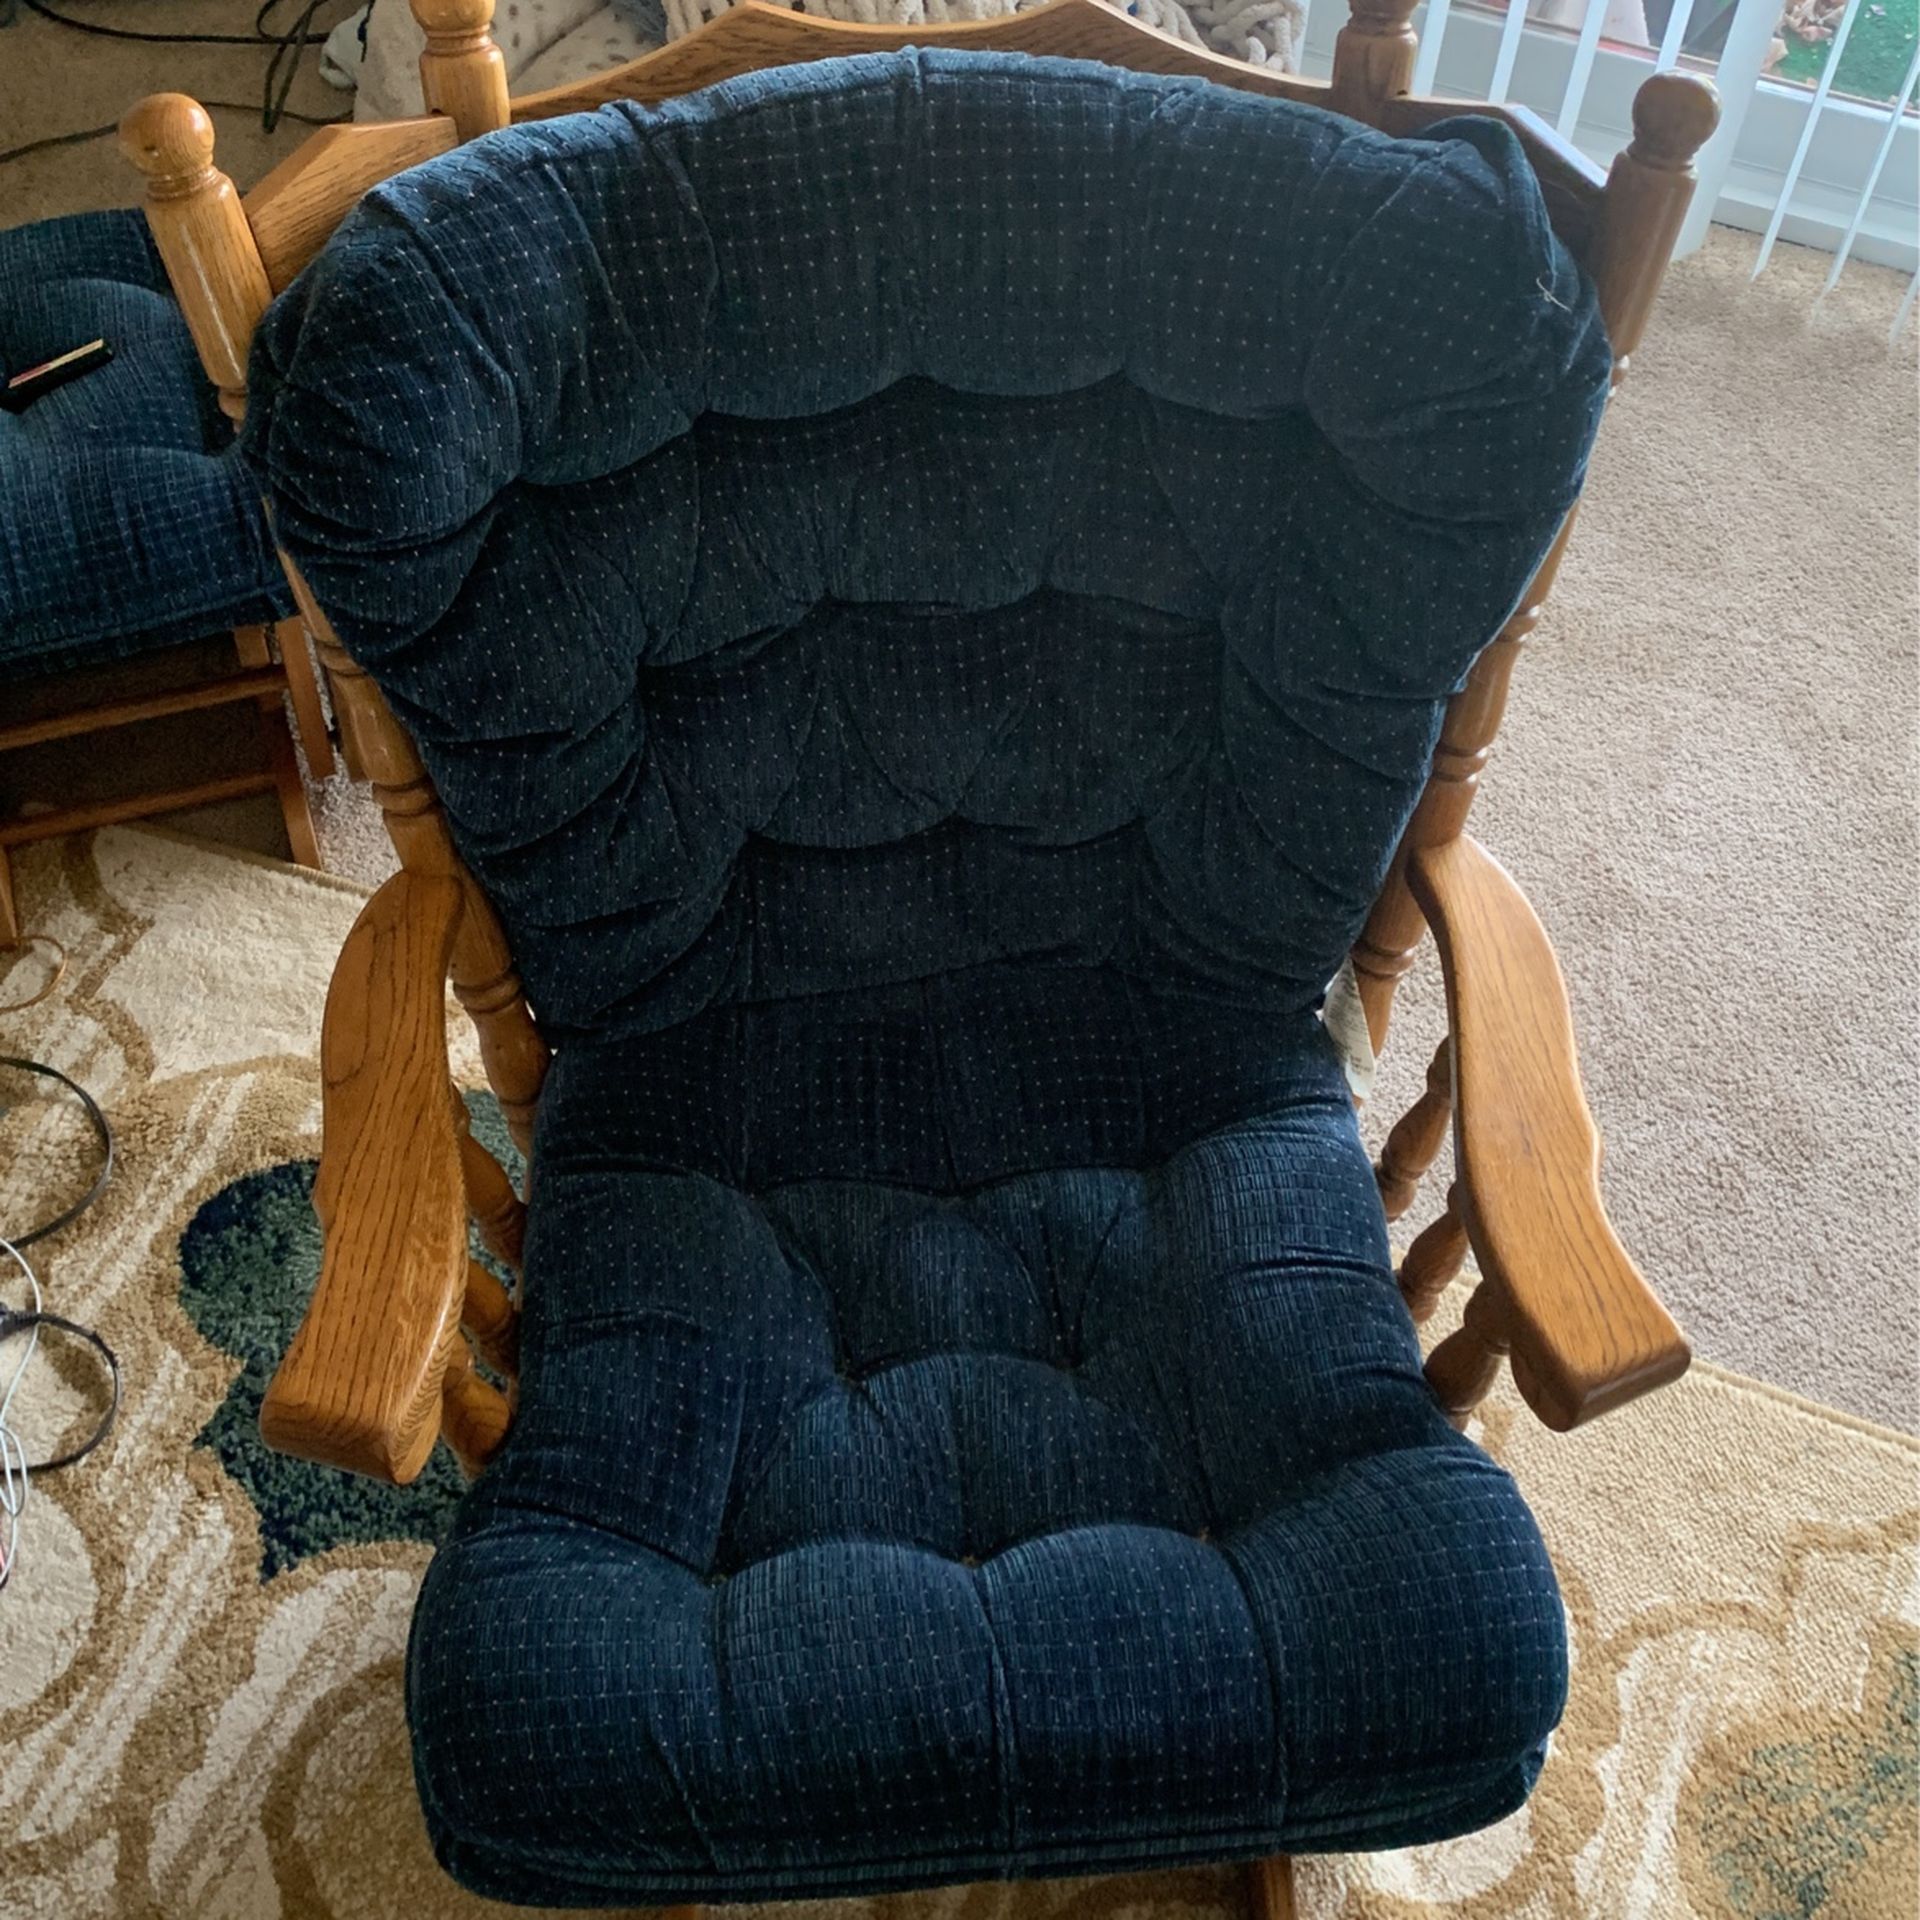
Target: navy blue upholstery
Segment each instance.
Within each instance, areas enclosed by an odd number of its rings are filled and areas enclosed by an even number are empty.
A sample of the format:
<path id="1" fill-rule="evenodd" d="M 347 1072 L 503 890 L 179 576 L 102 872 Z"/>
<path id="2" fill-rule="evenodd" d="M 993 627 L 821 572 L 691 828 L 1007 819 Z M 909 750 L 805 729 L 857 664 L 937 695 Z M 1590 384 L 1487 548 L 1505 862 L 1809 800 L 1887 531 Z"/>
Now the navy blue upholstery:
<path id="1" fill-rule="evenodd" d="M 1508 613 L 1578 489 L 1609 366 L 1591 290 L 1553 239 L 1516 143 L 1484 120 L 1397 143 L 1306 108 L 1075 63 L 909 53 L 761 74 L 652 111 L 624 107 L 495 136 L 375 190 L 259 334 L 246 445 L 316 596 L 417 737 L 462 850 L 500 907 L 556 1059 L 538 1116 L 519 1418 L 426 1579 L 408 1669 L 417 1772 L 435 1847 L 466 1884 L 509 1899 L 593 1903 L 802 1894 L 1437 1838 L 1505 1814 L 1528 1792 L 1565 1691 L 1563 1619 L 1540 1539 L 1511 1481 L 1437 1413 L 1390 1270 L 1381 1208 L 1316 1005 L 1373 897 L 1427 766 L 1446 696 Z"/>
<path id="2" fill-rule="evenodd" d="M 0 370 L 12 374 L 101 336 L 115 348 L 112 363 L 46 396 L 18 415 L 0 414 L 0 669 L 48 673 L 290 613 L 291 602 L 260 511 L 256 487 L 235 453 L 140 213 L 119 210 L 61 218 L 0 231 Z"/>

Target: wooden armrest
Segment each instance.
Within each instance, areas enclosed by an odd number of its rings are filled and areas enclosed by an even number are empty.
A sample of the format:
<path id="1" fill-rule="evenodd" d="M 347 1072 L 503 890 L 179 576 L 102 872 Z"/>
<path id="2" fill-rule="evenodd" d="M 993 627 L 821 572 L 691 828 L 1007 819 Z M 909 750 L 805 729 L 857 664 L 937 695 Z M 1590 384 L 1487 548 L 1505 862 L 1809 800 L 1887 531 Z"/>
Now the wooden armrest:
<path id="1" fill-rule="evenodd" d="M 322 1272 L 304 1318 L 266 1394 L 259 1419 L 264 1439 L 279 1450 L 397 1483 L 412 1481 L 426 1464 L 441 1425 L 443 1383 L 459 1334 L 469 1255 L 459 1123 L 448 1071 L 446 987 L 452 941 L 464 909 L 456 880 L 402 873 L 380 888 L 360 914 L 339 956 L 328 993 L 322 1030 L 323 1150 L 313 1200 L 326 1234 Z"/>
<path id="2" fill-rule="evenodd" d="M 1548 937 L 1517 884 L 1480 845 L 1465 836 L 1415 853 L 1409 865 L 1410 886 L 1434 933 L 1442 962 L 1451 1032 L 1457 1189 L 1470 1245 L 1507 1321 L 1515 1383 L 1546 1425 L 1565 1430 L 1678 1377 L 1690 1362 L 1687 1343 L 1624 1249 L 1606 1218 L 1598 1188 L 1600 1141 L 1584 1101 L 1565 986 Z"/>

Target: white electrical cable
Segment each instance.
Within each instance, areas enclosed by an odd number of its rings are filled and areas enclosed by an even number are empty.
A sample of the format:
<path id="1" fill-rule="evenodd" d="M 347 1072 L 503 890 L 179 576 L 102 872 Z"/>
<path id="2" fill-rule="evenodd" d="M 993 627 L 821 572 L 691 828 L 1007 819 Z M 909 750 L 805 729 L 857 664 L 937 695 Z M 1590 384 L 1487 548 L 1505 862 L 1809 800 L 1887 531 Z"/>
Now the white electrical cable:
<path id="1" fill-rule="evenodd" d="M 37 1321 L 27 1329 L 19 1357 L 0 1389 L 0 1590 L 9 1582 L 17 1561 L 20 1520 L 28 1496 L 29 1482 L 26 1450 L 8 1422 L 12 1404 L 39 1341 L 40 1328 Z M 30 1297 L 29 1312 L 37 1316 L 45 1310 L 39 1280 L 28 1260 L 12 1242 L 0 1237 L 0 1248 L 26 1278 Z"/>

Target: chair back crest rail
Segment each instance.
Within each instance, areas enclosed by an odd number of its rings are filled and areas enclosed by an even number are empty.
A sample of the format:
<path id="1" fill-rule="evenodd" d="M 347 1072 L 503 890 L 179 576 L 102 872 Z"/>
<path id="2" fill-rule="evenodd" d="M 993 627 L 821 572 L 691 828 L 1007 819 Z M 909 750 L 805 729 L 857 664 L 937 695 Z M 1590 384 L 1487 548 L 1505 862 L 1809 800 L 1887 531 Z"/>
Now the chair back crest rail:
<path id="1" fill-rule="evenodd" d="M 493 130 L 624 100 L 653 104 L 760 68 L 916 45 L 1092 59 L 1147 72 L 1197 75 L 1226 86 L 1328 108 L 1399 136 L 1462 113 L 1495 117 L 1514 130 L 1534 170 L 1554 229 L 1595 282 L 1620 381 L 1639 342 L 1694 187 L 1693 157 L 1717 123 L 1718 99 L 1706 81 L 1676 71 L 1651 76 L 1634 100 L 1632 140 L 1605 174 L 1527 108 L 1412 96 L 1415 0 L 1352 0 L 1326 83 L 1244 64 L 1151 29 L 1101 0 L 1057 0 L 1008 18 L 908 27 L 835 22 L 748 0 L 659 51 L 584 81 L 509 100 L 502 57 L 491 36 L 492 0 L 409 0 L 427 40 L 420 66 L 428 114 L 408 121 L 322 129 L 243 197 L 214 163 L 214 127 L 203 108 L 179 94 L 140 101 L 121 122 L 122 148 L 145 177 L 147 214 L 207 373 L 231 418 L 245 414 L 248 349 L 261 316 L 373 184 Z M 458 879 L 466 906 L 451 948 L 451 983 L 477 1028 L 487 1074 L 524 1151 L 548 1060 L 495 912 L 456 855 L 441 807 L 414 745 L 289 564 L 294 589 L 329 675 L 348 768 L 371 781 L 395 847 L 408 871 Z M 1504 712 L 1513 666 L 1542 614 L 1572 526 L 1571 515 L 1521 601 L 1448 707 L 1430 778 L 1351 958 L 1375 1047 L 1384 1045 L 1395 986 L 1412 965 L 1427 924 L 1407 879 L 1411 856 L 1461 836 Z M 1414 1111 L 1389 1142 L 1379 1174 L 1391 1214 L 1404 1213 L 1447 1131 L 1451 1113 L 1450 1065 L 1444 1050 Z M 1471 1196 L 1453 1194 L 1401 1277 L 1417 1314 L 1428 1313 L 1469 1249 Z M 1483 1392 L 1502 1345 L 1497 1302 L 1488 1296 L 1441 1366 L 1448 1406 L 1462 1410 Z M 463 1459 L 483 1460 L 505 1425 L 484 1384 L 463 1367 L 447 1377 L 447 1418 Z M 518 1203 L 492 1158 L 469 1140 L 463 1150 L 470 1204 L 496 1247 L 518 1249 Z M 477 1283 L 468 1293 L 467 1329 L 495 1365 L 511 1358 L 511 1306 Z"/>

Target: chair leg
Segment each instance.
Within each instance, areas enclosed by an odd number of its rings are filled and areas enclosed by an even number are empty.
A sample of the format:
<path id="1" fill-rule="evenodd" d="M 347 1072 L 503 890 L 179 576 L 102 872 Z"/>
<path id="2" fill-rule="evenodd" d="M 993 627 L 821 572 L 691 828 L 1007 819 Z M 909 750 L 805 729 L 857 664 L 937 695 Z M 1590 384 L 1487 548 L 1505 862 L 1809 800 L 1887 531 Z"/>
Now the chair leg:
<path id="1" fill-rule="evenodd" d="M 273 693 L 260 700 L 260 713 L 263 737 L 293 859 L 299 865 L 322 868 L 315 828 L 281 696 Z M 272 657 L 266 628 L 259 626 L 243 626 L 234 630 L 235 649 L 243 666 L 267 665 Z"/>
<path id="2" fill-rule="evenodd" d="M 13 889 L 9 849 L 0 844 L 0 951 L 9 950 L 20 945 L 21 929 Z"/>
<path id="3" fill-rule="evenodd" d="M 262 712 L 262 726 L 277 794 L 294 862 L 317 870 L 323 867 L 309 801 L 286 718 L 277 701 L 273 710 Z"/>
<path id="4" fill-rule="evenodd" d="M 311 648 L 302 619 L 295 615 L 276 624 L 275 643 L 285 673 L 295 726 L 311 776 L 316 780 L 328 779 L 334 771 L 334 752 L 325 717 Z"/>
<path id="5" fill-rule="evenodd" d="M 1253 1863 L 1249 1872 L 1251 1920 L 1297 1920 L 1291 1856 L 1273 1856 Z"/>

